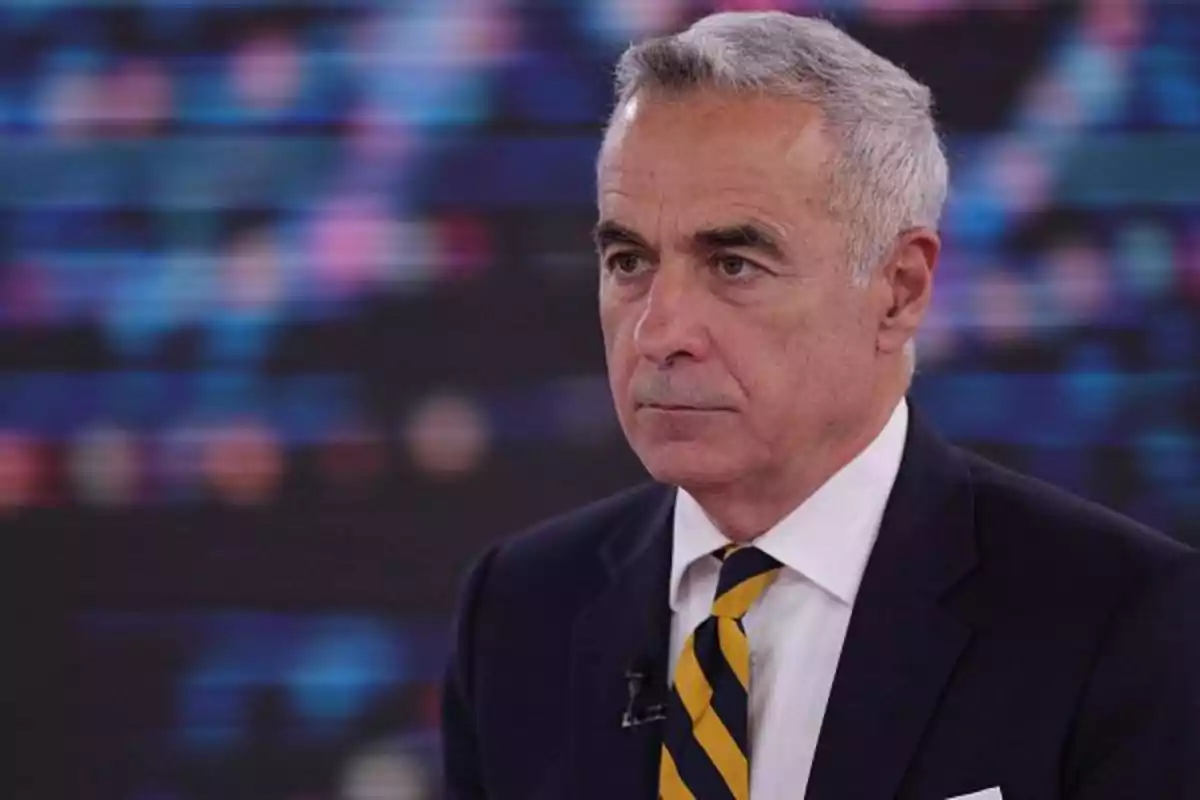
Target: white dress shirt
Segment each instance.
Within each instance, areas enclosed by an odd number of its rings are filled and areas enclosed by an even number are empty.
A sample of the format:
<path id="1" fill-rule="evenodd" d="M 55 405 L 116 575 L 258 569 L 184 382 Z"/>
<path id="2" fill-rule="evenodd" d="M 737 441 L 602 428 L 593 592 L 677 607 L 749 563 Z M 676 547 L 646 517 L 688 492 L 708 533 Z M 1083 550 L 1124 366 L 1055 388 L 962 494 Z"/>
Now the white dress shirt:
<path id="1" fill-rule="evenodd" d="M 751 650 L 749 729 L 751 752 L 751 797 L 755 800 L 801 800 L 808 781 L 818 737 L 861 577 L 874 542 L 899 467 L 907 430 L 908 408 L 903 399 L 878 437 L 808 499 L 753 543 L 785 566 L 744 620 Z M 674 512 L 670 600 L 673 613 L 671 631 L 671 675 L 687 637 L 711 612 L 720 566 L 709 554 L 729 543 L 689 493 L 679 489 Z"/>

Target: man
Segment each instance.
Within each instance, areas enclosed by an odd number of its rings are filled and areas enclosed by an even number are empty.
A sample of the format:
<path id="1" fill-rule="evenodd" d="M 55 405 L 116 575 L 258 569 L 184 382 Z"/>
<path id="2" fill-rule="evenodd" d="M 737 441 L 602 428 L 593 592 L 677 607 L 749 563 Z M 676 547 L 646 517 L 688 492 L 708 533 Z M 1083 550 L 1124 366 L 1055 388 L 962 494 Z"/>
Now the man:
<path id="1" fill-rule="evenodd" d="M 445 768 L 451 797 L 495 800 L 681 798 L 931 799 L 964 796 L 1018 800 L 1200 799 L 1200 565 L 1196 552 L 1118 516 L 945 444 L 904 400 L 913 368 L 912 338 L 928 305 L 940 243 L 935 228 L 946 193 L 947 167 L 931 117 L 928 89 L 824 22 L 776 13 L 711 15 L 682 34 L 633 46 L 618 67 L 618 101 L 598 161 L 599 304 L 612 392 L 623 430 L 654 481 L 497 543 L 477 562 L 465 585 L 444 702 Z"/>

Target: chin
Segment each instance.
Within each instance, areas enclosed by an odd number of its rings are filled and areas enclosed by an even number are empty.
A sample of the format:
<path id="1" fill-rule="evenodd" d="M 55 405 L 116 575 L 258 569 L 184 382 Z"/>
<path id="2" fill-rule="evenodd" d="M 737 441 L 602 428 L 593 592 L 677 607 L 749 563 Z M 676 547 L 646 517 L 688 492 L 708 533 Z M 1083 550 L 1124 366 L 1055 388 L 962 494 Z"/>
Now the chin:
<path id="1" fill-rule="evenodd" d="M 636 447 L 635 451 L 648 473 L 656 480 L 662 483 L 687 488 L 726 484 L 735 481 L 747 471 L 739 464 L 740 460 L 725 452 L 714 452 L 711 448 L 697 442 L 671 442 Z"/>

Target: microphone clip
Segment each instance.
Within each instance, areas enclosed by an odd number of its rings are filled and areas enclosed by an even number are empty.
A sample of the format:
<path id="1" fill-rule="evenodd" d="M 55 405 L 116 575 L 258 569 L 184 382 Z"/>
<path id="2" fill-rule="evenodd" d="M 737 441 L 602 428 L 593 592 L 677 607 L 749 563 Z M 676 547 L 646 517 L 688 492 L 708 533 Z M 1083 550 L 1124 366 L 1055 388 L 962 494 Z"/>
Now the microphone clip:
<path id="1" fill-rule="evenodd" d="M 666 716 L 666 703 L 646 703 L 641 696 L 648 677 L 646 672 L 637 668 L 630 668 L 625 674 L 628 697 L 627 705 L 622 716 L 621 729 L 630 729 L 665 720 Z"/>

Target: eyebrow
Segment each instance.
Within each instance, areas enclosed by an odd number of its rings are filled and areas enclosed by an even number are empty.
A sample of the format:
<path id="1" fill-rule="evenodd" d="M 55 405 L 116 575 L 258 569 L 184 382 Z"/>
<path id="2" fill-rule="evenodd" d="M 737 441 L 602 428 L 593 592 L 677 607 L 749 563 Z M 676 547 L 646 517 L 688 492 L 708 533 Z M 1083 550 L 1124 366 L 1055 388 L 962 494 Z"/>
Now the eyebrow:
<path id="1" fill-rule="evenodd" d="M 609 220 L 605 220 L 598 223 L 593 230 L 592 238 L 597 250 L 602 250 L 615 245 L 626 245 L 648 250 L 652 249 L 643 237 L 635 231 L 616 222 Z"/>
<path id="2" fill-rule="evenodd" d="M 693 242 L 699 249 L 710 250 L 739 249 L 757 251 L 779 260 L 784 259 L 784 252 L 776 237 L 759 225 L 745 223 L 734 225 L 703 229 L 692 235 Z M 597 224 L 593 230 L 592 239 L 598 251 L 620 244 L 646 250 L 653 249 L 643 237 L 634 230 L 612 220 L 604 220 Z"/>
<path id="3" fill-rule="evenodd" d="M 779 260 L 784 258 L 783 248 L 773 235 L 758 225 L 748 223 L 736 225 L 700 230 L 693 237 L 696 243 L 703 248 L 711 250 L 740 249 L 757 251 Z"/>

